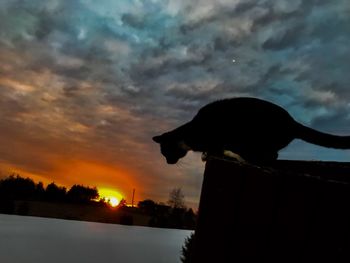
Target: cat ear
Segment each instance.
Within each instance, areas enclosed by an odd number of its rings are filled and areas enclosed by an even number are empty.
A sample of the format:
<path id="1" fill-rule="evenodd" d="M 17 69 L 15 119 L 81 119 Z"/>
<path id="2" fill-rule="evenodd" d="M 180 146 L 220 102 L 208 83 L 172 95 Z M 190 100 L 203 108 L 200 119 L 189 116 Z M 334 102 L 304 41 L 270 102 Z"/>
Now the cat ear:
<path id="1" fill-rule="evenodd" d="M 161 143 L 162 141 L 162 136 L 155 136 L 152 138 L 153 140 L 154 141 L 157 143 Z"/>

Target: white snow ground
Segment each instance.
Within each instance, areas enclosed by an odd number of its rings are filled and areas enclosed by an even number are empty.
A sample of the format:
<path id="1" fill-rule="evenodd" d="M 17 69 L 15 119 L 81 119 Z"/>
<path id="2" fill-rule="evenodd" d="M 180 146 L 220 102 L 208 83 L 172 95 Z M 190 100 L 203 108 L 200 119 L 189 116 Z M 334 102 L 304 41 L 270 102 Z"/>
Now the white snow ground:
<path id="1" fill-rule="evenodd" d="M 183 230 L 151 228 L 145 227 L 108 224 L 54 219 L 8 215 L 0 214 L 0 262 L 3 263 L 49 263 L 77 263 L 82 262 L 86 263 L 95 262 L 118 263 L 148 263 L 163 263 L 180 262 L 181 248 L 184 243 L 185 238 L 190 235 L 191 231 Z"/>

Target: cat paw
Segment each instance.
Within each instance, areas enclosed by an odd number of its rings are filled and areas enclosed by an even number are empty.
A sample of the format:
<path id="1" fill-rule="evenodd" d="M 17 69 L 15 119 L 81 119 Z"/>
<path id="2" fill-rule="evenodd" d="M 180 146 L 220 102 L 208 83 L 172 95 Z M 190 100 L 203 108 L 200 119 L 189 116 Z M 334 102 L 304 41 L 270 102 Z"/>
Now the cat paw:
<path id="1" fill-rule="evenodd" d="M 210 156 L 211 156 L 222 159 L 234 160 L 243 163 L 247 161 L 239 155 L 233 152 L 228 150 L 224 150 L 221 154 L 216 154 L 205 152 L 202 153 L 201 158 L 203 162 L 206 162 Z"/>
<path id="2" fill-rule="evenodd" d="M 225 157 L 231 159 L 233 159 L 239 162 L 245 162 L 247 161 L 240 156 L 240 155 L 228 150 L 224 150 L 223 154 L 224 156 Z"/>
<path id="3" fill-rule="evenodd" d="M 208 153 L 207 152 L 203 152 L 201 156 L 202 161 L 205 162 L 207 161 L 208 157 Z"/>

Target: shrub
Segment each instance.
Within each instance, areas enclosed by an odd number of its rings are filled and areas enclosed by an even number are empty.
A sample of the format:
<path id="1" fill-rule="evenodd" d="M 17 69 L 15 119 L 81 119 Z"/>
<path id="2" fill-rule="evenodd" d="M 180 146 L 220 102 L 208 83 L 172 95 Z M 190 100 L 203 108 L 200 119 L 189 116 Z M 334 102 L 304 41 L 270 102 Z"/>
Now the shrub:
<path id="1" fill-rule="evenodd" d="M 195 235 L 193 231 L 190 236 L 185 239 L 185 243 L 183 247 L 182 245 L 182 254 L 181 259 L 180 257 L 182 263 L 188 263 L 193 262 L 194 244 L 195 239 Z"/>

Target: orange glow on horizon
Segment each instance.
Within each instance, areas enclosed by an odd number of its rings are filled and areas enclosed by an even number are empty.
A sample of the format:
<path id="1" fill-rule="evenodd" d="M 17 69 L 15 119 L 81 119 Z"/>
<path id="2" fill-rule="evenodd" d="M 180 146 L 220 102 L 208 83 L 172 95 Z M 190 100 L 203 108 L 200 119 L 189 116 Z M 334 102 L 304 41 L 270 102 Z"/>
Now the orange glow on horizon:
<path id="1" fill-rule="evenodd" d="M 42 182 L 45 185 L 47 185 L 53 182 L 57 183 L 56 182 L 54 179 L 47 178 L 43 176 L 36 174 L 38 173 L 29 172 L 23 169 L 18 168 L 14 168 L 13 166 L 2 163 L 0 163 L 1 171 L 0 169 L 1 175 L 2 175 L 0 179 L 7 177 L 11 175 L 18 175 L 24 178 L 28 178 L 27 177 L 31 179 L 36 183 Z M 59 184 L 60 186 L 62 185 L 60 184 Z"/>
<path id="2" fill-rule="evenodd" d="M 123 198 L 123 195 L 119 192 L 115 190 L 111 189 L 103 188 L 98 188 L 98 190 L 100 197 L 101 198 L 103 199 L 113 207 L 114 207 L 118 206 L 120 202 Z"/>
<path id="3" fill-rule="evenodd" d="M 139 182 L 135 180 L 135 175 L 132 169 L 121 168 L 103 163 L 90 161 L 74 160 L 65 161 L 61 160 L 58 160 L 54 163 L 51 171 L 46 171 L 30 172 L 25 168 L 15 168 L 12 164 L 0 163 L 0 176 L 5 177 L 14 173 L 18 174 L 23 177 L 29 177 L 37 183 L 40 181 L 47 185 L 52 182 L 60 186 L 64 186 L 69 190 L 71 186 L 78 184 L 91 187 L 97 187 L 100 197 L 110 201 L 111 206 L 116 206 L 124 198 L 129 204 L 132 199 L 132 189 L 142 189 Z"/>

